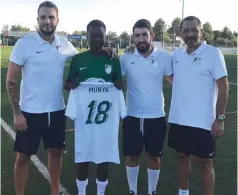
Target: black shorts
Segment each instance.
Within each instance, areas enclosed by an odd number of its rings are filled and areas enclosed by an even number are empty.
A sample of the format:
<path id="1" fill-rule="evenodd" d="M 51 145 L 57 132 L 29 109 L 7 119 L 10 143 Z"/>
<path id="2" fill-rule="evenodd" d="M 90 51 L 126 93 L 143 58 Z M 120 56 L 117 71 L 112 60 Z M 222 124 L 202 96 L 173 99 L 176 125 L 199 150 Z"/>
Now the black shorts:
<path id="1" fill-rule="evenodd" d="M 59 110 L 61 111 L 57 111 L 49 113 L 45 113 L 37 114 L 22 112 L 27 121 L 27 125 L 28 127 L 26 131 L 17 131 L 16 133 L 16 137 L 14 147 L 14 151 L 22 153 L 28 156 L 28 155 L 32 155 L 36 153 L 39 147 L 40 141 L 42 137 L 43 141 L 45 150 L 46 149 L 50 148 L 63 149 L 65 148 L 65 127 L 66 123 L 65 110 Z"/>
<path id="2" fill-rule="evenodd" d="M 123 120 L 123 137 L 122 150 L 124 155 L 127 156 L 139 156 L 142 152 L 144 147 L 148 154 L 159 157 L 162 156 L 163 152 L 163 147 L 166 134 L 167 130 L 165 117 L 150 119 L 142 119 L 129 116 Z"/>
<path id="3" fill-rule="evenodd" d="M 186 126 L 175 124 L 170 124 L 170 127 L 168 135 L 168 146 L 173 149 L 180 153 L 191 155 L 201 158 L 209 159 L 215 156 L 215 151 L 216 147 L 215 141 L 210 131 L 203 129 L 194 127 Z"/>

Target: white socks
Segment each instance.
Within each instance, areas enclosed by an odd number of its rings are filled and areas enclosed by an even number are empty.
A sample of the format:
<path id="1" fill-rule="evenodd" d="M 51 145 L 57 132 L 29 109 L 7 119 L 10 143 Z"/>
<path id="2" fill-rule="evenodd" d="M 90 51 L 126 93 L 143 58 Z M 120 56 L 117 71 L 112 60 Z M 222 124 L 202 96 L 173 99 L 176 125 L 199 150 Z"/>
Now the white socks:
<path id="1" fill-rule="evenodd" d="M 139 166 L 135 167 L 130 167 L 126 166 L 127 176 L 127 178 L 129 186 L 129 190 L 134 192 L 137 193 L 137 183 L 139 170 Z M 161 170 L 155 170 L 147 169 L 148 177 L 148 193 L 151 194 L 152 194 L 153 191 L 156 191 L 156 189 L 159 177 L 160 171 Z"/>
<path id="2" fill-rule="evenodd" d="M 148 177 L 148 194 L 151 195 L 152 193 L 152 192 L 156 191 L 157 184 L 158 182 L 160 171 L 161 170 L 155 170 L 147 169 Z"/>
<path id="3" fill-rule="evenodd" d="M 105 190 L 108 183 L 108 181 L 104 181 L 104 182 L 97 180 L 96 179 L 97 187 L 97 195 L 104 195 L 105 194 Z"/>
<path id="4" fill-rule="evenodd" d="M 189 190 L 183 190 L 179 189 L 179 195 L 189 195 Z"/>
<path id="5" fill-rule="evenodd" d="M 76 181 L 78 189 L 78 195 L 86 195 L 86 187 L 88 183 L 88 180 L 82 181 L 80 181 L 76 179 Z"/>
<path id="6" fill-rule="evenodd" d="M 136 195 L 137 193 L 137 182 L 138 178 L 139 166 L 135 167 L 130 167 L 126 166 L 127 176 L 127 178 L 129 186 L 129 190 L 135 192 Z"/>
<path id="7" fill-rule="evenodd" d="M 88 180 L 82 181 L 76 180 L 77 185 L 78 189 L 78 195 L 86 195 L 86 187 L 88 183 Z M 103 182 L 96 180 L 97 186 L 97 195 L 103 195 L 105 194 L 105 190 L 108 183 L 108 181 Z"/>

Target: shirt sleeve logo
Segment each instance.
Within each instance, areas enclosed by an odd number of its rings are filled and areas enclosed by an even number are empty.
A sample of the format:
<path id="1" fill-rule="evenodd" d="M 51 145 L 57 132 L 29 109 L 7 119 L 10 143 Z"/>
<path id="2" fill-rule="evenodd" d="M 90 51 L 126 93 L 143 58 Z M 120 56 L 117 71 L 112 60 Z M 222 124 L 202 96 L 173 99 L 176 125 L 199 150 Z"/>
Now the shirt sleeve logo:
<path id="1" fill-rule="evenodd" d="M 112 66 L 107 64 L 105 64 L 105 71 L 108 75 L 109 74 L 112 72 Z"/>

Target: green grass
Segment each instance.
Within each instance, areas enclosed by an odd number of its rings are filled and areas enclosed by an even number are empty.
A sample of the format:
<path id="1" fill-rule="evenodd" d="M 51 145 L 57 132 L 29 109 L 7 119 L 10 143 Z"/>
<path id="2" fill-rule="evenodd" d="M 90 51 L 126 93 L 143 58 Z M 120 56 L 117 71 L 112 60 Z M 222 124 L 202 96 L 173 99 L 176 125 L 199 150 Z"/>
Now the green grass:
<path id="1" fill-rule="evenodd" d="M 215 195 L 235 195 L 237 191 L 237 155 L 236 151 L 237 145 L 237 113 L 227 115 L 227 119 L 225 125 L 225 136 L 217 141 L 217 155 L 214 162 L 216 173 L 216 182 Z M 13 170 L 15 155 L 12 150 L 13 146 L 13 141 L 7 133 L 1 129 L 2 143 L 1 141 L 2 151 L 2 194 L 7 195 L 14 195 Z M 160 195 L 175 195 L 177 191 L 176 162 L 175 153 L 166 146 L 168 142 L 165 142 L 165 153 L 162 159 L 161 173 L 158 188 Z M 63 159 L 63 166 L 61 182 L 64 186 L 72 195 L 77 193 L 75 182 L 74 149 L 74 132 L 67 132 L 67 147 Z M 2 118 L 13 128 L 13 120 L 11 108 L 7 95 L 5 87 L 5 81 L 10 52 L 12 48 L 8 47 L 1 50 L 1 96 L 1 104 Z M 109 184 L 106 194 L 119 195 L 127 194 L 128 187 L 126 177 L 124 159 L 123 155 L 121 154 L 121 165 L 111 165 Z M 49 185 L 47 182 L 34 166 L 31 164 L 29 168 L 29 177 L 26 192 L 26 194 L 32 194 L 36 195 L 49 194 L 50 190 Z M 147 157 L 144 153 L 141 158 L 141 166 L 139 176 L 138 187 L 140 195 L 147 194 L 147 182 L 146 161 Z M 193 162 L 190 187 L 192 195 L 201 195 L 201 183 L 199 171 L 194 160 Z M 229 75 L 229 81 L 233 83 L 237 82 L 237 55 L 226 55 L 225 58 Z M 237 111 L 237 85 L 230 85 L 229 103 L 228 103 L 227 112 Z M 95 173 L 95 167 L 93 164 L 90 169 L 90 175 L 88 188 L 88 194 L 91 195 L 96 194 Z M 165 81 L 164 86 L 164 92 L 166 108 L 165 109 L 167 114 L 170 102 L 171 92 L 171 87 Z M 47 166 L 47 152 L 41 147 L 37 154 L 41 161 Z M 67 129 L 72 128 L 72 122 L 68 120 L 67 123 Z M 65 99 L 67 102 L 68 93 L 65 91 Z M 67 66 L 65 72 L 69 71 Z"/>

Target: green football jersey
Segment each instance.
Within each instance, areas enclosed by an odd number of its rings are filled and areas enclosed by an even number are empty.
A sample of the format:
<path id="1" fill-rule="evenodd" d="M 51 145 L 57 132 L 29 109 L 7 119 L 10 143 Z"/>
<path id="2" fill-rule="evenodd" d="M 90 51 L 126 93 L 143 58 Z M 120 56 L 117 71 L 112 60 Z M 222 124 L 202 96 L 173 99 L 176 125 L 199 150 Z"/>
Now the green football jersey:
<path id="1" fill-rule="evenodd" d="M 75 80 L 76 79 L 80 82 L 86 81 L 87 79 L 92 78 L 98 78 L 103 79 L 107 82 L 114 82 L 122 79 L 121 74 L 120 62 L 118 58 L 117 58 L 110 60 L 109 57 L 105 56 L 96 56 L 92 55 L 90 51 L 85 51 L 87 52 L 80 53 L 75 55 L 72 59 L 69 72 L 67 78 L 67 79 L 71 80 Z"/>

